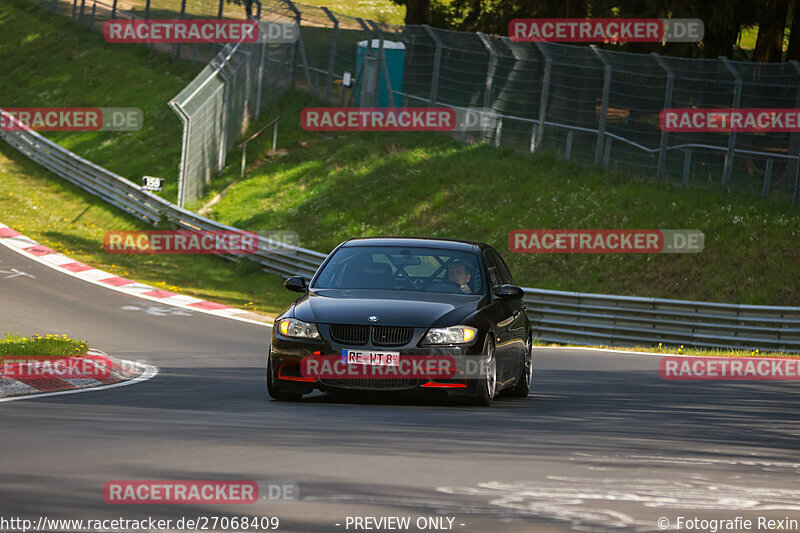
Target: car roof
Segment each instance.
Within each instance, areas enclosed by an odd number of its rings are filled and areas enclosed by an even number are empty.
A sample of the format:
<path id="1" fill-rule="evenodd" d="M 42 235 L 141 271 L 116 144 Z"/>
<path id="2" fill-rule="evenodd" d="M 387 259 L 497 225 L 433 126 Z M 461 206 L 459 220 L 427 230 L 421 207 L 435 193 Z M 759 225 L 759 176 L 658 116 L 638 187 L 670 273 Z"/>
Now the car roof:
<path id="1" fill-rule="evenodd" d="M 453 250 L 471 252 L 475 252 L 479 249 L 490 248 L 489 244 L 477 242 L 445 239 L 421 238 L 399 237 L 368 237 L 364 238 L 356 238 L 345 241 L 341 246 L 346 247 L 371 246 L 394 246 L 431 248 Z"/>

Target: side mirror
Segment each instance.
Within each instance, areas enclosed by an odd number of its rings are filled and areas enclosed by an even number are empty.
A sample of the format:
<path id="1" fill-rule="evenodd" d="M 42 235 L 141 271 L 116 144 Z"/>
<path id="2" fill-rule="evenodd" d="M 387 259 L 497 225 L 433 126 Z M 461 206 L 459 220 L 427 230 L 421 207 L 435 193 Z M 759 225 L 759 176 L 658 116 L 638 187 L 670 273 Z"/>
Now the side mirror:
<path id="1" fill-rule="evenodd" d="M 504 300 L 510 300 L 521 299 L 524 295 L 524 291 L 519 287 L 514 285 L 506 284 L 499 287 L 495 294 L 499 299 Z"/>
<path id="2" fill-rule="evenodd" d="M 308 286 L 306 280 L 301 276 L 297 276 L 286 279 L 284 283 L 284 287 L 289 290 L 295 292 L 305 292 Z"/>

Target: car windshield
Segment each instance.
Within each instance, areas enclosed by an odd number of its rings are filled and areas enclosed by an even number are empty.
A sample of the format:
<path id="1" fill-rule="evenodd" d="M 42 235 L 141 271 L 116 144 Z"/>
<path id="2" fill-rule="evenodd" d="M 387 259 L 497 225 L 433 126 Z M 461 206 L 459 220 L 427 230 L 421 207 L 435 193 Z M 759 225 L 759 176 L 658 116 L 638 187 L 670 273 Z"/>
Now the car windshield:
<path id="1" fill-rule="evenodd" d="M 362 289 L 407 290 L 461 294 L 483 294 L 485 285 L 480 271 L 477 254 L 460 251 L 419 247 L 371 246 L 351 246 L 340 248 L 325 266 L 313 284 L 312 289 Z"/>

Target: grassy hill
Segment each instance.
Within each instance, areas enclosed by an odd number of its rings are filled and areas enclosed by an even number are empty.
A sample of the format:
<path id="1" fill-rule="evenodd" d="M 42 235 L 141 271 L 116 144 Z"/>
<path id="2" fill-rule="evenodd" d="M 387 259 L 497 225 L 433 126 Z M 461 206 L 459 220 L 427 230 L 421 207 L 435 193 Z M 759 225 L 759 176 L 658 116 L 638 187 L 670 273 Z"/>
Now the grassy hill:
<path id="1" fill-rule="evenodd" d="M 299 126 L 299 110 L 314 103 L 305 94 L 289 93 L 273 108 L 264 111 L 262 124 L 281 113 L 279 146 L 289 153 L 272 161 L 265 156 L 270 134 L 251 144 L 247 154 L 254 164 L 245 178 L 233 185 L 211 214 L 219 220 L 251 231 L 296 230 L 303 246 L 325 252 L 346 238 L 369 235 L 431 236 L 486 241 L 496 246 L 506 257 L 519 284 L 555 289 L 761 304 L 800 305 L 800 209 L 794 205 L 717 191 L 685 190 L 564 162 L 547 154 L 530 155 L 484 145 L 463 146 L 440 134 L 341 133 L 329 135 L 305 132 Z M 24 0 L 5 0 L 0 6 L 0 53 L 5 59 L 0 91 L 5 106 L 119 106 L 143 108 L 147 125 L 140 132 L 120 133 L 107 132 L 47 134 L 70 149 L 135 181 L 145 174 L 167 177 L 166 197 L 174 200 L 180 141 L 180 123 L 165 104 L 195 75 L 199 67 L 150 52 L 144 46 L 110 45 L 98 34 L 73 25 Z M 32 164 L 0 142 L 0 220 L 57 249 L 104 269 L 141 281 L 161 280 L 174 291 L 179 284 L 189 294 L 268 312 L 277 310 L 293 296 L 279 288 L 280 279 L 212 257 L 150 256 L 110 256 L 102 250 L 102 235 L 107 231 L 145 227 Z M 699 229 L 706 233 L 706 249 L 699 254 L 673 255 L 514 254 L 508 251 L 507 236 L 510 230 L 535 228 Z M 230 154 L 231 167 L 215 181 L 206 201 L 238 177 L 238 154 Z"/>

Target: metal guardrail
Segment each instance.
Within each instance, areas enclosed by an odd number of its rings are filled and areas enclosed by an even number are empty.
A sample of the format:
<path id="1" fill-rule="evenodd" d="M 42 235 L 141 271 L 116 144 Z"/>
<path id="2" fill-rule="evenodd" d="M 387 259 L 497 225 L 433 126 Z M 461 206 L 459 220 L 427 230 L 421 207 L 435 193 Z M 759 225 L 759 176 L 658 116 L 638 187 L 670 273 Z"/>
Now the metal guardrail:
<path id="1" fill-rule="evenodd" d="M 142 189 L 139 185 L 84 159 L 33 131 L 0 131 L 0 137 L 13 147 L 30 159 L 70 182 L 152 226 L 169 223 L 181 229 L 196 230 L 241 231 L 178 207 L 160 197 Z M 286 276 L 298 275 L 311 276 L 326 256 L 322 253 L 260 237 L 259 242 L 259 251 L 249 257 L 260 263 L 266 271 Z"/>
<path id="2" fill-rule="evenodd" d="M 558 291 L 524 287 L 528 315 L 536 333 L 542 340 L 560 343 L 618 345 L 654 345 L 659 343 L 699 347 L 740 348 L 800 352 L 800 307 L 778 307 L 729 304 Z M 169 223 L 183 229 L 241 231 L 177 207 L 120 176 L 82 158 L 33 131 L 0 131 L 0 137 L 28 158 L 90 193 L 153 226 Z M 266 271 L 285 276 L 300 275 L 311 277 L 327 255 L 261 237 L 258 253 L 252 256 Z"/>
<path id="3" fill-rule="evenodd" d="M 731 304 L 571 292 L 526 288 L 524 302 L 528 308 L 527 313 L 540 338 L 547 341 L 574 344 L 601 344 L 615 346 L 652 345 L 679 345 L 710 348 L 738 348 L 800 352 L 800 307 L 780 307 Z"/>

